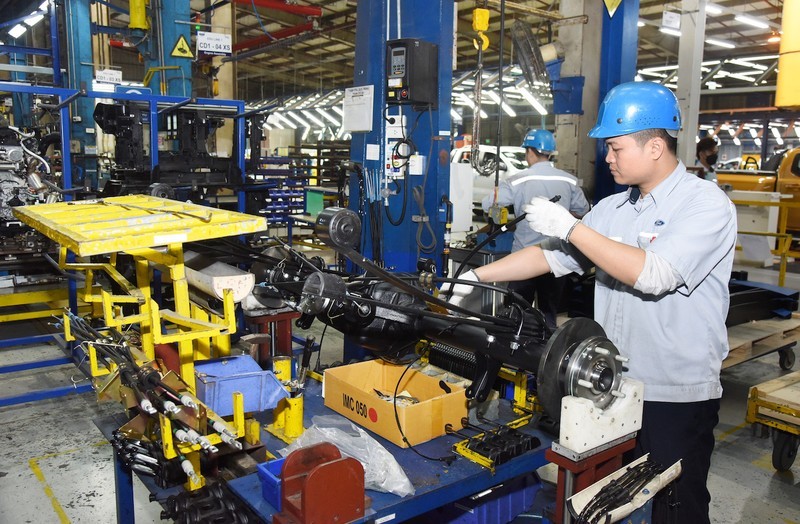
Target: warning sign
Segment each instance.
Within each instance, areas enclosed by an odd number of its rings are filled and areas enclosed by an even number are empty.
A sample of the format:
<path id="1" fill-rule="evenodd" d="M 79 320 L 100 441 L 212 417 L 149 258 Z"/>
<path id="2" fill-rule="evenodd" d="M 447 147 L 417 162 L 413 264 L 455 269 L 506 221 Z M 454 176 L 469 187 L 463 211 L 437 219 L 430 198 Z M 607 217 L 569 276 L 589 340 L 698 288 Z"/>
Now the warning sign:
<path id="1" fill-rule="evenodd" d="M 172 57 L 193 59 L 194 57 L 190 47 L 185 37 L 181 35 L 174 46 L 171 53 Z"/>
<path id="2" fill-rule="evenodd" d="M 614 14 L 621 3 L 621 0 L 604 0 L 605 5 L 609 14 L 609 17 L 613 17 Z"/>

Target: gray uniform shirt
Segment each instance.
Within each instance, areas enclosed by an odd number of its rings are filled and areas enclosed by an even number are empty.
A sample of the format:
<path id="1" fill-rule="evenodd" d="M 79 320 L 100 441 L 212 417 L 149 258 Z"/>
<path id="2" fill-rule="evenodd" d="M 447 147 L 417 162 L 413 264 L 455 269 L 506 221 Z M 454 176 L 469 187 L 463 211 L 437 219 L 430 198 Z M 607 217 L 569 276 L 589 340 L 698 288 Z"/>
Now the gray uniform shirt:
<path id="1" fill-rule="evenodd" d="M 549 162 L 538 162 L 524 170 L 501 181 L 498 186 L 498 195 L 497 204 L 501 206 L 513 205 L 516 216 L 522 213 L 525 206 L 530 203 L 533 198 L 538 196 L 550 199 L 558 195 L 562 198 L 557 203 L 578 216 L 582 216 L 588 212 L 590 207 L 581 188 L 578 186 L 576 177 L 562 170 L 556 168 Z M 523 248 L 541 243 L 546 237 L 534 231 L 525 224 L 519 224 L 515 230 L 512 251 L 517 251 Z M 490 194 L 482 200 L 483 211 L 488 211 L 493 202 L 494 195 Z"/>
<path id="2" fill-rule="evenodd" d="M 607 237 L 654 253 L 670 264 L 684 281 L 676 290 L 658 295 L 644 294 L 614 279 L 598 268 L 595 292 L 595 318 L 622 354 L 630 358 L 628 376 L 643 382 L 645 401 L 692 402 L 720 398 L 722 391 L 719 376 L 722 362 L 729 350 L 725 322 L 729 305 L 728 282 L 731 276 L 737 228 L 735 207 L 723 191 L 714 184 L 688 173 L 681 162 L 673 173 L 644 198 L 631 203 L 629 199 L 631 191 L 610 196 L 598 203 L 583 219 L 584 224 Z M 560 266 L 558 274 L 566 270 L 581 272 L 591 264 L 572 246 L 562 242 L 561 248 L 545 252 L 551 267 Z"/>

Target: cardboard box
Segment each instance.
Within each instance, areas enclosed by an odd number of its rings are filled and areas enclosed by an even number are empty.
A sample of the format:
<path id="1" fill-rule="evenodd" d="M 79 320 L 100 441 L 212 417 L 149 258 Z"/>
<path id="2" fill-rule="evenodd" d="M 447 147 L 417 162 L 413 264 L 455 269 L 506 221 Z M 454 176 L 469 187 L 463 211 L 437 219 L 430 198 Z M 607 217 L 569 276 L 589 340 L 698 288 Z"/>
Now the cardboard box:
<path id="1" fill-rule="evenodd" d="M 374 389 L 393 396 L 399 379 L 406 367 L 389 364 L 381 360 L 373 360 L 325 370 L 323 392 L 325 405 L 353 421 L 364 428 L 373 432 L 401 447 L 408 447 L 402 438 L 395 419 L 393 402 L 381 399 Z M 467 402 L 464 389 L 456 385 L 448 384 L 452 392 L 447 393 L 440 387 L 439 380 L 409 369 L 396 391 L 406 391 L 420 401 L 415 404 L 407 405 L 397 402 L 397 412 L 403 432 L 410 443 L 416 445 L 445 434 L 445 425 L 449 423 L 455 428 L 461 428 L 461 418 L 467 416 Z"/>

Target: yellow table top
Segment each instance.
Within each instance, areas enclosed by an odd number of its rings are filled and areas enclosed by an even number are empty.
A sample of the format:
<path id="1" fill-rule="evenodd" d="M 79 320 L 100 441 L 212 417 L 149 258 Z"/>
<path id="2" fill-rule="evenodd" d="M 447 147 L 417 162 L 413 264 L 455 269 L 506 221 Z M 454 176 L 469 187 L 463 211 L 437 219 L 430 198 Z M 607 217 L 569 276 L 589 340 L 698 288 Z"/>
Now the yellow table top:
<path id="1" fill-rule="evenodd" d="M 257 232 L 267 230 L 266 218 L 145 195 L 129 195 L 102 199 L 13 207 L 13 213 L 18 219 L 80 256 L 106 254 Z"/>

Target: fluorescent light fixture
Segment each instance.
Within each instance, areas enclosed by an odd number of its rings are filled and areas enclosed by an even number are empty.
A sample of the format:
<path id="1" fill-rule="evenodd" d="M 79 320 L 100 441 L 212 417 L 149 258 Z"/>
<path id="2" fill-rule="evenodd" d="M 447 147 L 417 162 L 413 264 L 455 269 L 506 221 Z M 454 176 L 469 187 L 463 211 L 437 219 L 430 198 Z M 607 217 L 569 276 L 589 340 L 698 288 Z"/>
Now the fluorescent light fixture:
<path id="1" fill-rule="evenodd" d="M 717 15 L 722 14 L 722 8 L 716 4 L 708 3 L 706 5 L 706 13 L 708 14 Z"/>
<path id="2" fill-rule="evenodd" d="M 644 68 L 640 70 L 640 73 L 663 72 L 666 71 L 671 71 L 677 69 L 679 65 L 676 64 L 672 65 L 660 66 Z"/>
<path id="3" fill-rule="evenodd" d="M 306 110 L 303 110 L 300 112 L 312 122 L 318 126 L 323 128 L 326 127 L 326 124 L 320 120 L 320 119 L 313 115 L 310 111 Z"/>
<path id="4" fill-rule="evenodd" d="M 288 126 L 293 129 L 297 129 L 297 125 L 282 114 L 278 113 L 275 113 L 276 118 L 280 119 L 283 122 Z"/>
<path id="5" fill-rule="evenodd" d="M 301 140 L 304 141 L 306 140 L 310 132 L 310 127 L 306 127 L 302 135 Z"/>
<path id="6" fill-rule="evenodd" d="M 705 42 L 709 44 L 725 48 L 732 49 L 736 48 L 735 44 L 731 42 L 714 38 L 705 38 Z"/>
<path id="7" fill-rule="evenodd" d="M 8 32 L 11 37 L 16 39 L 23 35 L 27 30 L 25 26 L 21 24 L 17 24 L 8 31 Z"/>
<path id="8" fill-rule="evenodd" d="M 329 113 L 324 109 L 322 108 L 316 108 L 317 112 L 320 114 L 327 120 L 333 124 L 337 127 L 341 127 L 341 123 L 337 120 Z"/>
<path id="9" fill-rule="evenodd" d="M 262 128 L 266 130 L 271 130 L 272 128 L 272 126 L 266 122 L 265 121 L 262 125 Z"/>
<path id="10" fill-rule="evenodd" d="M 762 142 L 760 138 L 755 138 L 754 141 L 755 144 L 760 147 L 762 144 Z"/>
<path id="11" fill-rule="evenodd" d="M 781 41 L 781 35 L 777 33 L 773 33 L 767 40 L 768 43 L 776 43 Z"/>
<path id="12" fill-rule="evenodd" d="M 730 136 L 734 136 L 735 134 L 735 130 L 731 127 L 730 126 L 727 130 Z"/>
<path id="13" fill-rule="evenodd" d="M 336 139 L 340 139 L 344 133 L 344 127 L 340 127 L 335 136 Z"/>
<path id="14" fill-rule="evenodd" d="M 782 145 L 784 144 L 784 140 L 783 139 L 779 134 L 776 138 L 776 142 L 778 145 Z"/>
<path id="15" fill-rule="evenodd" d="M 290 117 L 292 118 L 302 126 L 305 127 L 311 127 L 309 123 L 298 115 L 293 112 L 287 112 L 286 114 Z"/>
<path id="16" fill-rule="evenodd" d="M 745 81 L 753 83 L 755 82 L 755 78 L 748 76 L 744 74 L 735 73 L 731 73 L 727 76 L 734 78 Z"/>
<path id="17" fill-rule="evenodd" d="M 644 21 L 642 19 L 638 19 L 637 26 L 638 27 L 644 27 L 646 25 Z"/>
<path id="18" fill-rule="evenodd" d="M 795 122 L 794 126 L 794 130 L 797 137 L 800 138 L 800 122 Z"/>
<path id="19" fill-rule="evenodd" d="M 528 89 L 520 87 L 517 90 L 522 96 L 539 114 L 543 116 L 548 114 L 546 108 L 532 95 Z"/>
<path id="20" fill-rule="evenodd" d="M 738 137 L 734 137 L 733 140 L 734 144 L 738 146 L 741 146 L 741 141 Z"/>
<path id="21" fill-rule="evenodd" d="M 340 115 L 338 116 L 343 116 L 344 114 L 344 112 L 342 108 L 338 106 L 332 106 L 332 108 L 331 109 L 338 114 Z"/>
<path id="22" fill-rule="evenodd" d="M 678 37 L 682 36 L 680 30 L 672 29 L 674 28 L 664 27 L 663 26 L 659 28 L 659 31 L 666 34 Z"/>
<path id="23" fill-rule="evenodd" d="M 39 14 L 35 11 L 33 12 L 32 12 L 30 17 L 25 19 L 24 21 L 28 26 L 32 27 L 44 19 L 44 15 L 43 14 Z"/>
<path id="24" fill-rule="evenodd" d="M 40 4 L 39 9 L 40 11 L 44 11 L 49 10 L 50 5 L 50 1 L 48 0 L 46 0 Z"/>
<path id="25" fill-rule="evenodd" d="M 742 14 L 738 14 L 735 16 L 735 20 L 741 23 L 753 26 L 759 28 L 764 29 L 768 29 L 769 25 L 766 21 L 746 15 Z"/>
<path id="26" fill-rule="evenodd" d="M 758 133 L 755 128 L 749 128 L 748 130 L 750 134 L 751 138 L 756 138 L 758 134 Z"/>
<path id="27" fill-rule="evenodd" d="M 481 119 L 485 119 L 488 118 L 488 114 L 482 109 L 480 111 L 480 117 Z"/>
<path id="28" fill-rule="evenodd" d="M 278 122 L 278 118 L 276 114 L 270 114 L 267 118 L 266 122 L 268 122 L 270 126 L 271 125 L 276 127 L 279 129 L 286 129 Z"/>
<path id="29" fill-rule="evenodd" d="M 501 101 L 499 94 L 493 91 L 488 91 L 488 95 L 495 103 L 500 104 L 504 112 L 510 117 L 516 117 L 516 113 L 513 110 L 505 101 Z"/>
<path id="30" fill-rule="evenodd" d="M 638 73 L 635 77 L 635 81 L 636 81 L 640 82 L 644 80 L 642 76 L 639 74 Z"/>
<path id="31" fill-rule="evenodd" d="M 773 135 L 776 139 L 780 139 L 782 138 L 780 132 L 777 127 L 771 127 L 770 129 Z"/>
<path id="32" fill-rule="evenodd" d="M 769 68 L 763 64 L 759 64 L 753 63 L 744 59 L 732 59 L 727 62 L 745 67 L 749 67 L 761 71 L 765 71 Z"/>
<path id="33" fill-rule="evenodd" d="M 451 108 L 450 110 L 450 114 L 453 120 L 460 122 L 463 122 L 463 119 L 460 114 L 458 114 L 455 110 Z"/>

